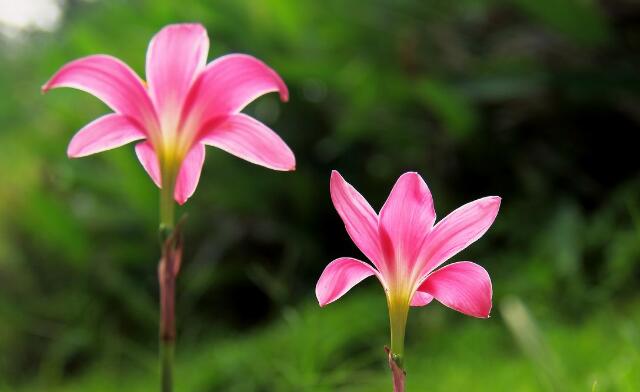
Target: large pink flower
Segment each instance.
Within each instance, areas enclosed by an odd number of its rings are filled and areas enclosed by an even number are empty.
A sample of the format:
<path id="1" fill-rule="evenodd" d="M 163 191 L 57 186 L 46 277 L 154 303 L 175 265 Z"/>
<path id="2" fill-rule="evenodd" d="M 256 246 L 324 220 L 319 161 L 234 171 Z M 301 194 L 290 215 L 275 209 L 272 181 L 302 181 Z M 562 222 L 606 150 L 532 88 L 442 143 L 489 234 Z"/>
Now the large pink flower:
<path id="1" fill-rule="evenodd" d="M 431 193 L 420 175 L 414 172 L 405 173 L 398 180 L 378 215 L 363 197 L 334 170 L 331 176 L 330 188 L 333 204 L 344 222 L 348 233 L 353 241 L 374 266 L 350 257 L 341 257 L 331 262 L 325 269 L 316 285 L 316 295 L 321 307 L 336 300 L 368 276 L 376 276 L 384 288 L 389 306 L 392 328 L 392 334 L 396 332 L 396 345 L 401 355 L 404 326 L 409 306 L 425 306 L 434 299 L 455 310 L 476 317 L 488 318 L 492 305 L 492 288 L 489 276 L 485 269 L 474 263 L 467 261 L 453 263 L 438 269 L 443 263 L 481 237 L 489 228 L 497 215 L 501 199 L 495 196 L 482 198 L 462 206 L 434 225 L 436 217 Z"/>
<path id="2" fill-rule="evenodd" d="M 230 54 L 206 63 L 209 46 L 209 40 L 205 29 L 200 24 L 178 24 L 165 27 L 153 37 L 148 48 L 146 60 L 147 83 L 140 79 L 132 69 L 116 58 L 105 55 L 93 55 L 65 64 L 43 87 L 43 92 L 58 87 L 70 87 L 88 92 L 105 102 L 115 113 L 105 115 L 88 124 L 75 135 L 68 146 L 69 157 L 81 157 L 111 149 L 140 140 L 135 149 L 140 162 L 157 186 L 174 188 L 174 199 L 182 205 L 193 193 L 198 183 L 205 156 L 205 145 L 214 146 L 246 160 L 276 170 L 292 170 L 296 167 L 293 153 L 277 134 L 260 122 L 240 112 L 246 105 L 263 94 L 278 91 L 283 102 L 288 100 L 288 89 L 276 72 L 254 57 L 242 54 Z"/>

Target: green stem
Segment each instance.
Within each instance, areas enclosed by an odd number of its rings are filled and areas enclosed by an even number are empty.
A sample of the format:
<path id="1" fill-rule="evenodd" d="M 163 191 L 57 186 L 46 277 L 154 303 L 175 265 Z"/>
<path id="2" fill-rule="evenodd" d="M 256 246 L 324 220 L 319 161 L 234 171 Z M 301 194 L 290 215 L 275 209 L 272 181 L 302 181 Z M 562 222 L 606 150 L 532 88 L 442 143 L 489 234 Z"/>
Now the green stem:
<path id="1" fill-rule="evenodd" d="M 171 170 L 166 170 L 168 173 L 162 177 L 162 188 L 160 192 L 160 228 L 161 232 L 168 232 L 167 235 L 172 230 L 175 224 L 175 203 L 174 199 L 175 177 Z"/>
<path id="2" fill-rule="evenodd" d="M 161 366 L 161 392 L 172 392 L 173 388 L 173 367 L 174 351 L 175 341 L 162 341 L 160 346 Z"/>
<path id="3" fill-rule="evenodd" d="M 390 322 L 391 342 L 391 352 L 394 359 L 400 368 L 403 368 L 404 354 L 404 345 L 406 325 L 408 316 L 409 306 L 408 301 L 401 299 L 389 299 L 388 302 Z"/>
<path id="4" fill-rule="evenodd" d="M 390 323 L 391 339 L 391 348 L 387 350 L 389 366 L 392 373 L 393 389 L 394 392 L 405 392 L 405 380 L 406 374 L 404 370 L 404 345 L 406 324 L 408 316 L 409 306 L 409 300 L 403 296 L 392 296 L 388 298 L 388 303 Z"/>

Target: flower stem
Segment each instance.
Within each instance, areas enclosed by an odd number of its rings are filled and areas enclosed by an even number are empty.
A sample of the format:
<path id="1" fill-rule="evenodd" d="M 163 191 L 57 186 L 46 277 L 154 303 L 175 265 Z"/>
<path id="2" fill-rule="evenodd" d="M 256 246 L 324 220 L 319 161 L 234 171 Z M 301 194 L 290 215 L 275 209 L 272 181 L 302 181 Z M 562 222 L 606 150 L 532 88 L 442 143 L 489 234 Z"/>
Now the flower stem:
<path id="1" fill-rule="evenodd" d="M 159 335 L 160 341 L 160 361 L 162 380 L 161 392 L 172 392 L 172 387 L 173 359 L 176 335 L 175 322 L 175 292 L 176 278 L 180 267 L 182 255 L 182 246 L 181 221 L 171 232 L 169 236 L 165 239 L 162 245 L 162 257 L 158 266 L 158 275 L 160 291 L 160 323 L 159 327 L 160 331 Z"/>
<path id="2" fill-rule="evenodd" d="M 389 366 L 391 370 L 392 375 L 393 389 L 394 392 L 405 392 L 405 384 L 406 372 L 400 367 L 396 361 L 396 359 L 389 348 L 385 346 L 385 350 L 388 356 L 388 360 Z"/>
<path id="3" fill-rule="evenodd" d="M 172 392 L 173 386 L 173 367 L 174 351 L 175 341 L 162 341 L 160 346 L 161 364 L 161 392 Z"/>
<path id="4" fill-rule="evenodd" d="M 398 297 L 389 297 L 388 301 L 391 337 L 391 348 L 386 348 L 389 364 L 392 374 L 394 392 L 404 392 L 405 378 L 406 374 L 404 370 L 404 345 L 406 324 L 408 316 L 409 306 L 409 299 Z"/>
<path id="5" fill-rule="evenodd" d="M 173 392 L 173 362 L 176 336 L 175 327 L 175 283 L 181 262 L 182 250 L 182 243 L 180 227 L 175 225 L 175 204 L 173 195 L 175 180 L 175 176 L 171 170 L 164 170 L 162 181 L 163 186 L 160 193 L 160 221 L 161 257 L 158 267 L 158 276 L 160 292 L 160 323 L 159 327 L 160 349 L 161 392 Z"/>
<path id="6" fill-rule="evenodd" d="M 175 224 L 175 204 L 173 192 L 175 185 L 175 176 L 170 174 L 163 176 L 162 181 L 163 186 L 160 192 L 160 228 L 161 234 L 168 234 L 173 228 Z"/>

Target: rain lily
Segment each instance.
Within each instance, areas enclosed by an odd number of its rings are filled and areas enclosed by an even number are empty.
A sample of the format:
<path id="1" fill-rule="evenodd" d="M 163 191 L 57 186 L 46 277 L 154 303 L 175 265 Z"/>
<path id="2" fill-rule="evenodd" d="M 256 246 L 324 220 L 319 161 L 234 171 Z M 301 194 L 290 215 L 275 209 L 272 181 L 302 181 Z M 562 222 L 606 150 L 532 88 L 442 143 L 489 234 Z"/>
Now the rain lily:
<path id="1" fill-rule="evenodd" d="M 153 37 L 148 48 L 146 58 L 146 83 L 138 77 L 134 71 L 119 59 L 106 55 L 93 55 L 70 62 L 61 68 L 43 87 L 43 92 L 58 87 L 69 87 L 85 91 L 99 98 L 115 112 L 101 117 L 88 124 L 75 135 L 68 146 L 68 156 L 81 157 L 111 149 L 139 140 L 135 148 L 139 161 L 157 186 L 171 191 L 168 195 L 182 205 L 193 194 L 198 183 L 205 156 L 205 145 L 214 146 L 246 160 L 276 170 L 292 170 L 296 167 L 293 153 L 277 134 L 260 122 L 240 112 L 248 104 L 265 93 L 278 92 L 283 101 L 289 100 L 287 87 L 275 71 L 256 58 L 242 54 L 231 54 L 220 57 L 207 64 L 209 41 L 206 30 L 200 24 L 178 24 L 165 27 Z"/>
<path id="2" fill-rule="evenodd" d="M 332 171 L 330 187 L 332 201 L 346 227 L 347 232 L 355 244 L 370 261 L 372 265 L 351 257 L 342 257 L 333 261 L 325 268 L 316 286 L 316 295 L 321 307 L 338 299 L 354 286 L 369 276 L 376 276 L 384 288 L 389 310 L 391 333 L 390 365 L 403 369 L 404 339 L 405 327 L 410 306 L 425 306 L 435 299 L 450 308 L 468 315 L 481 318 L 488 318 L 492 305 L 492 288 L 490 278 L 485 269 L 471 261 L 461 261 L 438 268 L 446 261 L 478 239 L 488 230 L 497 215 L 501 199 L 495 196 L 482 198 L 459 207 L 434 226 L 436 216 L 432 196 L 426 184 L 419 174 L 412 172 L 403 174 L 397 181 L 378 215 L 358 191 L 344 180 L 337 171 Z M 397 391 L 402 389 L 399 383 L 404 381 L 402 374 L 402 380 L 394 378 L 394 386 Z"/>
<path id="3" fill-rule="evenodd" d="M 85 91 L 97 97 L 114 111 L 93 121 L 76 133 L 68 147 L 68 156 L 73 158 L 85 156 L 122 146 L 134 141 L 139 141 L 135 148 L 138 159 L 155 184 L 160 188 L 160 227 L 163 240 L 162 255 L 158 268 L 160 295 L 160 321 L 162 392 L 172 391 L 173 354 L 175 338 L 175 280 L 180 268 L 183 247 L 180 225 L 174 225 L 174 200 L 182 205 L 193 194 L 197 186 L 205 158 L 205 145 L 214 146 L 246 160 L 272 169 L 286 171 L 295 169 L 295 158 L 288 146 L 267 125 L 239 112 L 256 98 L 270 92 L 278 92 L 282 101 L 288 101 L 288 89 L 276 72 L 254 57 L 242 54 L 228 54 L 207 64 L 209 41 L 205 28 L 198 24 L 178 24 L 165 27 L 153 37 L 148 47 L 146 59 L 146 82 L 139 78 L 133 70 L 120 60 L 107 55 L 93 55 L 73 61 L 63 66 L 42 88 L 43 92 L 60 87 L 69 87 Z"/>

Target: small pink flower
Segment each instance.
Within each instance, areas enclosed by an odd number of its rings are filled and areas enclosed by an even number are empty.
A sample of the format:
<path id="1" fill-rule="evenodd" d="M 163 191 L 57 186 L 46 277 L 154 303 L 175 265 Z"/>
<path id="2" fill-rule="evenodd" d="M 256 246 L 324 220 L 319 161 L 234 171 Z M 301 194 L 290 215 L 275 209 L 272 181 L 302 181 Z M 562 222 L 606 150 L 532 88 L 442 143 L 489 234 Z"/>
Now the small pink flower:
<path id="1" fill-rule="evenodd" d="M 398 180 L 378 215 L 363 197 L 334 170 L 331 176 L 330 188 L 333 204 L 341 217 L 352 240 L 371 262 L 373 266 L 357 259 L 346 257 L 337 258 L 325 268 L 316 286 L 316 295 L 321 307 L 338 299 L 355 285 L 370 276 L 377 276 L 385 291 L 391 319 L 393 355 L 402 356 L 404 331 L 409 306 L 423 306 L 429 304 L 434 298 L 448 307 L 471 316 L 484 318 L 488 317 L 492 306 L 492 288 L 489 276 L 485 269 L 474 263 L 467 261 L 453 263 L 438 269 L 443 263 L 481 237 L 489 228 L 497 215 L 501 199 L 495 196 L 482 198 L 462 206 L 434 225 L 436 217 L 431 193 L 420 175 L 414 172 L 405 173 Z"/>
<path id="2" fill-rule="evenodd" d="M 132 69 L 116 58 L 105 55 L 93 55 L 76 60 L 65 65 L 42 87 L 43 92 L 59 87 L 69 87 L 85 91 L 102 100 L 115 112 L 96 119 L 78 132 L 68 146 L 68 157 L 81 157 L 111 149 L 140 140 L 135 149 L 140 162 L 158 187 L 169 186 L 177 202 L 182 204 L 195 192 L 205 157 L 205 145 L 214 146 L 246 160 L 276 170 L 295 170 L 295 159 L 293 153 L 277 134 L 260 122 L 239 112 L 248 104 L 261 95 L 277 91 L 283 101 L 288 101 L 288 89 L 276 72 L 254 57 L 242 54 L 228 54 L 206 64 L 209 42 L 205 28 L 198 24 L 177 24 L 165 27 L 153 37 L 147 50 L 146 65 L 147 83 L 140 79 Z"/>

